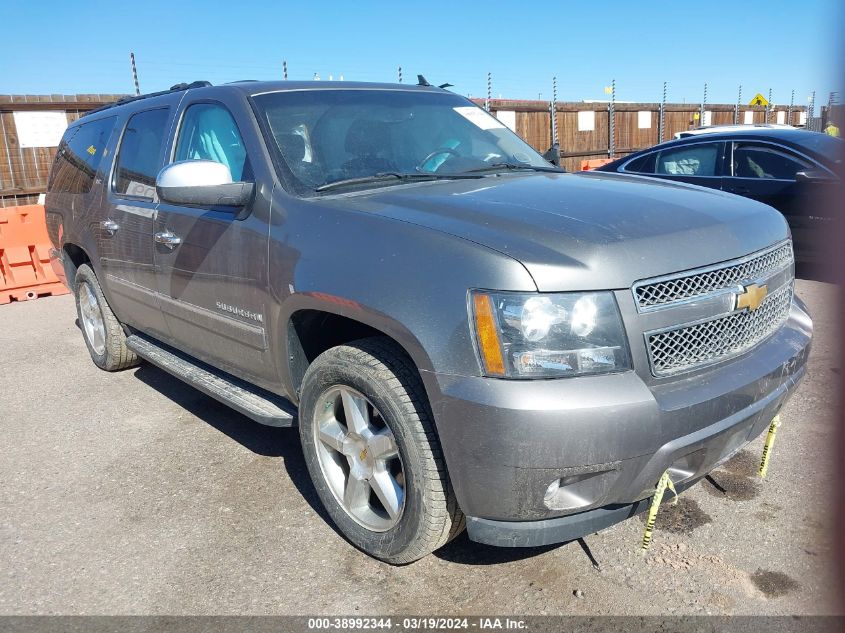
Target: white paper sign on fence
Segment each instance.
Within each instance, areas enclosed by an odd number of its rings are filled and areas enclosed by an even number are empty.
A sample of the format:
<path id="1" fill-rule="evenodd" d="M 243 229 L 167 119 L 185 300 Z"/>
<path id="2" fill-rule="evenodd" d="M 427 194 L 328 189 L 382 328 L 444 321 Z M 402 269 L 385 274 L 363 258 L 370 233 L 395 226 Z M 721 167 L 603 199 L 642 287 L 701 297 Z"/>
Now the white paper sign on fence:
<path id="1" fill-rule="evenodd" d="M 651 111 L 638 111 L 638 129 L 651 129 L 652 115 Z"/>
<path id="2" fill-rule="evenodd" d="M 501 110 L 496 112 L 496 117 L 506 126 L 513 131 L 516 132 L 516 112 L 514 111 Z"/>
<path id="3" fill-rule="evenodd" d="M 594 131 L 595 127 L 595 112 L 591 110 L 586 110 L 584 111 L 578 111 L 577 119 L 578 125 L 578 131 Z"/>
<path id="4" fill-rule="evenodd" d="M 777 112 L 776 119 L 776 123 L 779 124 L 785 124 L 786 116 L 786 112 L 781 110 Z"/>
<path id="5" fill-rule="evenodd" d="M 13 115 L 20 148 L 47 147 L 57 147 L 68 124 L 66 115 L 64 111 L 15 111 Z"/>
<path id="6" fill-rule="evenodd" d="M 712 125 L 712 111 L 704 111 L 704 114 L 702 122 L 702 126 L 708 126 Z"/>
<path id="7" fill-rule="evenodd" d="M 744 116 L 743 123 L 746 124 L 753 124 L 754 122 L 754 112 L 749 110 L 744 112 Z"/>
<path id="8" fill-rule="evenodd" d="M 802 110 L 799 114 L 799 124 L 802 125 L 806 125 L 807 121 L 807 112 Z"/>

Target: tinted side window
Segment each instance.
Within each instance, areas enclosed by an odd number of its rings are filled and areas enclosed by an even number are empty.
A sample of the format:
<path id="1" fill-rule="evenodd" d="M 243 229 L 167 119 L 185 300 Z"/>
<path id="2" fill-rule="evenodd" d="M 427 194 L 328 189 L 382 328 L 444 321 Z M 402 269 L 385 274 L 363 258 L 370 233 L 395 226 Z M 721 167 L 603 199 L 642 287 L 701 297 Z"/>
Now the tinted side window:
<path id="1" fill-rule="evenodd" d="M 663 150 L 657 154 L 656 174 L 688 176 L 715 176 L 720 144 L 716 143 L 698 143 L 700 144 L 689 145 Z"/>
<path id="2" fill-rule="evenodd" d="M 115 173 L 114 189 L 117 193 L 153 199 L 155 191 L 155 180 L 161 165 L 161 157 L 169 114 L 169 109 L 155 109 L 134 114 L 128 121 L 117 156 L 117 169 Z"/>
<path id="3" fill-rule="evenodd" d="M 733 155 L 733 173 L 735 177 L 794 180 L 796 172 L 814 167 L 810 163 L 776 148 L 771 146 L 745 143 L 735 143 Z"/>
<path id="4" fill-rule="evenodd" d="M 186 111 L 180 130 L 177 144 L 175 160 L 210 160 L 224 164 L 229 168 L 233 181 L 237 182 L 243 180 L 248 169 L 246 153 L 240 132 L 231 114 L 221 105 L 204 103 L 190 106 Z M 249 174 L 245 178 L 250 179 Z"/>
<path id="5" fill-rule="evenodd" d="M 110 117 L 103 119 L 89 122 L 67 131 L 58 148 L 48 187 L 48 191 L 81 194 L 89 192 L 93 184 L 96 172 L 105 153 L 110 136 L 114 128 L 116 117 Z"/>
<path id="6" fill-rule="evenodd" d="M 627 163 L 624 167 L 625 172 L 648 174 L 653 174 L 655 171 L 655 161 L 657 154 L 653 152 L 637 158 Z"/>

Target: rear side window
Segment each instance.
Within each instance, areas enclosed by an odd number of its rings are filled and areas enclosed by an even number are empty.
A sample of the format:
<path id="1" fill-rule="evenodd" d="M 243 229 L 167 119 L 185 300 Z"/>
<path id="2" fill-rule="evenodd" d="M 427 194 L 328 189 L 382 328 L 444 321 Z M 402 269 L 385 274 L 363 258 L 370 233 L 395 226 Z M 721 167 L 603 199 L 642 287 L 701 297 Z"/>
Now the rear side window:
<path id="1" fill-rule="evenodd" d="M 166 127 L 169 117 L 169 110 L 164 108 L 140 112 L 132 116 L 128 121 L 117 156 L 117 168 L 115 172 L 114 189 L 116 193 L 150 200 L 154 198 L 156 177 L 161 165 L 162 153 L 166 132 Z"/>
<path id="2" fill-rule="evenodd" d="M 58 148 L 48 187 L 51 192 L 82 194 L 88 193 L 93 185 L 96 173 L 104 155 L 117 117 L 109 117 L 104 119 L 84 123 L 67 131 Z"/>
<path id="3" fill-rule="evenodd" d="M 812 164 L 784 151 L 768 145 L 744 143 L 735 143 L 733 157 L 733 172 L 735 177 L 769 179 L 794 180 L 797 171 L 814 168 Z"/>
<path id="4" fill-rule="evenodd" d="M 698 143 L 700 144 L 688 145 L 664 150 L 658 153 L 655 173 L 667 175 L 690 176 L 715 176 L 720 144 L 716 143 Z"/>

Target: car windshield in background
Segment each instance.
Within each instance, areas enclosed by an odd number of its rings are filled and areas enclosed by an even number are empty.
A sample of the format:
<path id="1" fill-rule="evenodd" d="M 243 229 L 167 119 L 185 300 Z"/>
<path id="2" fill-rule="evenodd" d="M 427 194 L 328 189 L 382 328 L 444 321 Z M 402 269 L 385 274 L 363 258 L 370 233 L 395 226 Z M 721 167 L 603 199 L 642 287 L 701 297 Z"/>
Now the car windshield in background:
<path id="1" fill-rule="evenodd" d="M 800 139 L 795 139 L 796 142 L 805 147 L 812 152 L 820 155 L 835 163 L 839 164 L 845 156 L 845 140 L 822 133 L 805 133 L 800 136 Z"/>
<path id="2" fill-rule="evenodd" d="M 319 191 L 336 191 L 346 188 L 379 187 L 411 182 L 462 177 L 481 177 L 492 173 L 524 170 L 557 171 L 534 150 L 495 118 L 462 97 L 451 93 L 413 90 L 338 90 L 284 91 L 257 95 L 252 98 L 273 138 L 267 140 L 276 145 L 299 193 L 306 195 Z"/>

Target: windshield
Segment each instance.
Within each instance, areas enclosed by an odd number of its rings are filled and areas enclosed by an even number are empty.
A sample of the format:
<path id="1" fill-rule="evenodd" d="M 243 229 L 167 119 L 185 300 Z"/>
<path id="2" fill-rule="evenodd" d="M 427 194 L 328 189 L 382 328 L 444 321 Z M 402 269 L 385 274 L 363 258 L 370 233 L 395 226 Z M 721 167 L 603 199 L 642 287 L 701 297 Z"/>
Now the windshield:
<path id="1" fill-rule="evenodd" d="M 838 164 L 842 161 L 843 155 L 843 150 L 845 150 L 845 142 L 841 139 L 822 133 L 805 133 L 795 140 L 799 144 L 815 153 L 825 157 L 831 161 Z"/>
<path id="2" fill-rule="evenodd" d="M 496 119 L 464 98 L 451 93 L 408 90 L 320 90 L 274 92 L 254 96 L 253 100 L 272 137 L 268 141 L 275 144 L 299 195 L 308 195 L 320 191 L 335 190 L 337 184 L 347 184 L 356 188 L 390 186 L 399 183 L 472 174 L 477 177 L 502 170 L 553 169 L 537 152 Z"/>

